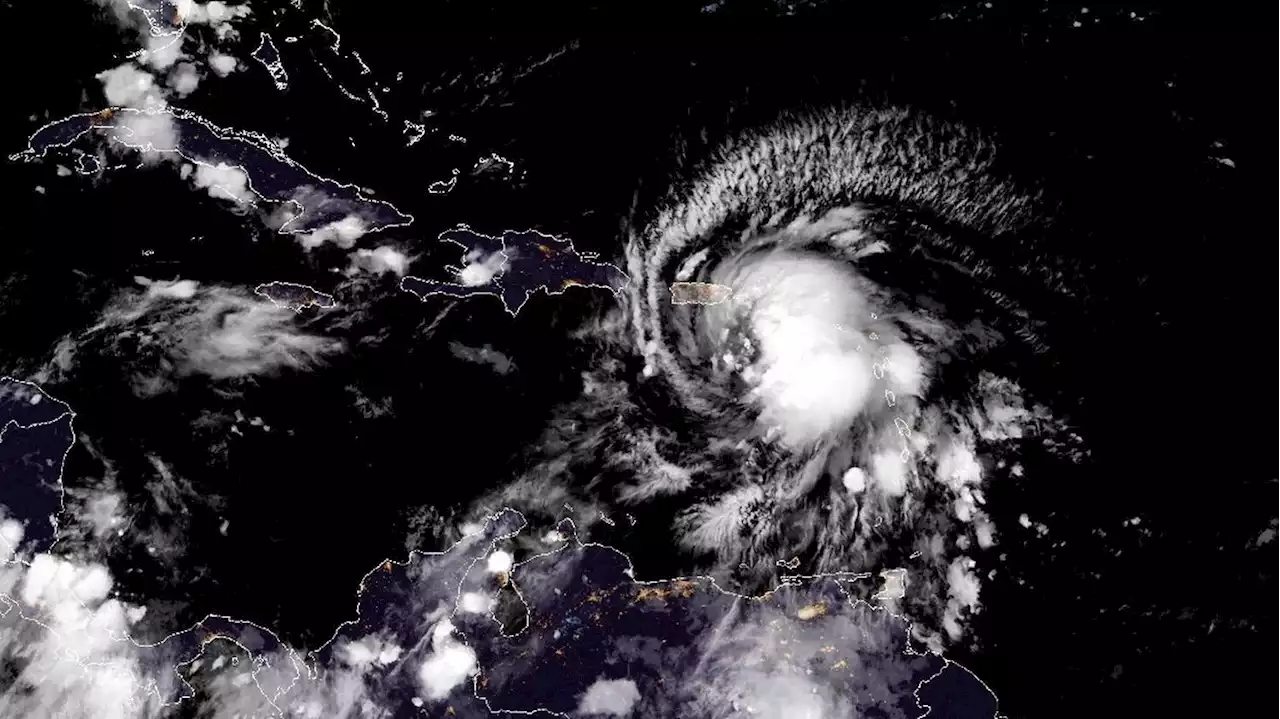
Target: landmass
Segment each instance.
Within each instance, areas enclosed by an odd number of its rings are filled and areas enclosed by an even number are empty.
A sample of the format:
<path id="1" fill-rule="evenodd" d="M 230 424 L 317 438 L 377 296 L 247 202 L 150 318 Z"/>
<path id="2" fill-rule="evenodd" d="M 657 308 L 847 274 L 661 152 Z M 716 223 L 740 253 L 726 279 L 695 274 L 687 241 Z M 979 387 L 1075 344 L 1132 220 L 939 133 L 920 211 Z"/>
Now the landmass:
<path id="1" fill-rule="evenodd" d="M 673 304 L 680 305 L 692 304 L 705 305 L 714 305 L 722 303 L 729 298 L 733 291 L 731 287 L 719 284 L 699 282 L 676 282 L 669 286 Z"/>
<path id="2" fill-rule="evenodd" d="M 533 230 L 508 230 L 496 237 L 478 233 L 465 226 L 441 233 L 439 240 L 462 248 L 461 266 L 446 266 L 454 278 L 447 281 L 408 276 L 401 279 L 401 288 L 423 298 L 440 295 L 461 299 L 478 296 L 492 296 L 498 298 L 509 315 L 516 316 L 536 291 L 557 296 L 572 287 L 599 288 L 617 295 L 629 284 L 629 276 L 617 266 L 596 260 L 594 254 L 577 252 L 571 240 L 556 237 Z"/>
<path id="3" fill-rule="evenodd" d="M 341 626 L 324 649 L 310 655 L 314 678 L 333 681 L 348 667 L 361 661 L 373 667 L 363 674 L 371 697 L 406 697 L 415 709 L 430 705 L 443 716 L 484 717 L 493 713 L 640 716 L 722 716 L 729 709 L 762 716 L 921 716 L 927 708 L 917 697 L 929 697 L 935 716 L 993 719 L 996 697 L 968 671 L 914 644 L 907 620 L 882 607 L 854 598 L 848 586 L 870 574 L 783 576 L 780 586 L 761 596 L 743 596 L 723 589 L 709 576 L 639 581 L 627 555 L 607 546 L 581 542 L 568 519 L 542 538 L 547 549 L 518 562 L 512 557 L 526 523 L 520 514 L 506 508 L 491 518 L 484 528 L 440 554 L 413 553 L 407 561 L 384 561 L 362 581 L 356 620 Z M 422 668 L 417 677 L 396 668 L 405 662 Z M 469 683 L 471 693 L 449 689 Z"/>
<path id="4" fill-rule="evenodd" d="M 75 442 L 73 426 L 74 414 L 67 404 L 50 396 L 33 383 L 6 376 L 0 377 L 0 520 L 13 519 L 25 525 L 20 546 L 26 551 L 41 552 L 49 550 L 56 540 L 58 517 L 63 508 L 62 475 L 66 457 Z M 13 546 L 0 546 L 0 554 L 19 549 Z M 9 541 L 0 536 L 0 544 Z"/>
<path id="5" fill-rule="evenodd" d="M 307 285 L 281 281 L 273 281 L 258 285 L 253 292 L 258 295 L 268 299 L 277 306 L 299 312 L 309 307 L 331 308 L 336 305 L 333 296 L 319 291 Z"/>
<path id="6" fill-rule="evenodd" d="M 386 202 L 369 198 L 355 186 L 318 175 L 285 155 L 275 143 L 257 134 L 218 127 L 199 115 L 174 107 L 146 110 L 113 107 L 97 112 L 76 114 L 44 125 L 29 137 L 27 150 L 9 156 L 11 160 L 33 161 L 42 158 L 51 150 L 66 147 L 86 137 L 98 137 L 138 151 L 170 154 L 226 177 L 229 184 L 242 183 L 249 194 L 264 201 L 288 204 L 288 215 L 278 229 L 284 234 L 305 234 L 323 232 L 340 223 L 357 223 L 361 233 L 410 224 L 414 218 Z"/>
<path id="7" fill-rule="evenodd" d="M 883 584 L 871 602 L 856 597 L 869 574 L 783 575 L 777 587 L 759 596 L 739 595 L 702 576 L 641 581 L 626 554 L 605 545 L 583 542 L 569 519 L 536 540 L 526 535 L 526 518 L 509 507 L 489 516 L 447 549 L 379 562 L 359 583 L 354 618 L 340 625 L 324 645 L 310 652 L 292 649 L 271 630 L 249 621 L 213 614 L 185 629 L 148 644 L 88 621 L 72 626 L 54 615 L 61 608 L 21 594 L 0 593 L 0 633 L 42 636 L 86 650 L 59 652 L 53 662 L 74 662 L 89 681 L 102 680 L 125 657 L 134 669 L 111 685 L 132 703 L 163 707 L 207 701 L 226 704 L 247 716 L 344 716 L 353 705 L 382 716 L 430 715 L 480 718 L 494 713 L 637 716 L 885 716 L 995 719 L 998 699 L 972 672 L 916 643 L 907 620 L 877 601 L 894 598 L 907 581 L 904 569 L 882 571 Z M 23 492 L 42 487 L 73 441 L 70 408 L 29 382 L 0 378 L 1 453 L 23 460 L 4 466 L 0 502 L 37 517 Z M 87 570 L 47 554 L 28 566 L 40 575 L 75 577 Z M 76 585 L 104 600 L 110 584 L 85 579 Z"/>
<path id="8" fill-rule="evenodd" d="M 270 35 L 266 33 L 261 33 L 259 44 L 250 56 L 267 70 L 277 90 L 284 91 L 288 89 L 289 83 L 288 74 L 283 65 L 279 52 Z"/>

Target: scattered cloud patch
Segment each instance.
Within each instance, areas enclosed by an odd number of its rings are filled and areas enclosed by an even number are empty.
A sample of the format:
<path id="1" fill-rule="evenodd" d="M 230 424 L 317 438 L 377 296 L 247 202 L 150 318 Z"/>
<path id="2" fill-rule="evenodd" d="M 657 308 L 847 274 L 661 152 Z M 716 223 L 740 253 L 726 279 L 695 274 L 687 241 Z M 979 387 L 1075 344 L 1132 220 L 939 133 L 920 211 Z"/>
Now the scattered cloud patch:
<path id="1" fill-rule="evenodd" d="M 192 0 L 172 0 L 178 14 L 186 24 L 201 24 L 217 27 L 248 16 L 252 13 L 249 4 L 232 5 L 216 0 L 203 4 Z"/>
<path id="2" fill-rule="evenodd" d="M 359 249 L 351 254 L 347 274 L 352 275 L 363 272 L 380 275 L 389 272 L 399 276 L 405 275 L 411 260 L 409 256 L 392 246 L 385 245 L 374 249 Z"/>
<path id="3" fill-rule="evenodd" d="M 152 298 L 166 297 L 176 299 L 190 299 L 195 296 L 199 283 L 195 281 L 177 279 L 169 281 L 159 280 L 152 280 L 146 277 L 136 276 L 134 279 L 136 283 L 147 288 L 146 293 L 147 297 Z"/>
<path id="4" fill-rule="evenodd" d="M 448 346 L 451 354 L 457 358 L 470 363 L 488 365 L 497 373 L 501 375 L 509 374 L 515 367 L 513 361 L 505 354 L 487 345 L 480 347 L 472 347 L 456 341 L 451 341 Z"/>
<path id="5" fill-rule="evenodd" d="M 173 66 L 181 56 L 182 35 L 175 34 L 171 35 L 149 35 L 144 41 L 145 48 L 139 57 L 142 62 L 156 70 L 165 70 Z"/>
<path id="6" fill-rule="evenodd" d="M 342 351 L 344 343 L 298 329 L 295 313 L 239 287 L 202 286 L 190 280 L 156 281 L 137 277 L 142 289 L 123 290 L 104 308 L 97 323 L 83 332 L 65 337 L 47 371 L 52 375 L 72 370 L 80 355 L 93 352 L 132 357 L 134 392 L 145 397 L 175 389 L 178 379 L 200 375 L 216 381 L 232 381 L 272 375 L 283 370 L 305 371 L 319 366 L 326 356 Z"/>
<path id="7" fill-rule="evenodd" d="M 119 125 L 124 131 L 116 136 L 116 141 L 135 149 L 141 153 L 145 162 L 155 162 L 173 157 L 167 153 L 173 152 L 178 146 L 178 130 L 170 115 L 163 113 L 144 113 L 130 115 L 124 118 Z"/>
<path id="8" fill-rule="evenodd" d="M 350 249 L 367 231 L 367 226 L 361 218 L 355 215 L 348 215 L 340 220 L 333 222 L 308 233 L 299 234 L 299 241 L 303 248 L 307 250 L 314 249 L 330 241 L 342 249 Z"/>
<path id="9" fill-rule="evenodd" d="M 358 641 L 348 642 L 339 647 L 338 654 L 346 665 L 360 669 L 388 666 L 396 662 L 403 653 L 403 649 L 394 643 L 386 642 L 375 636 L 368 636 Z"/>

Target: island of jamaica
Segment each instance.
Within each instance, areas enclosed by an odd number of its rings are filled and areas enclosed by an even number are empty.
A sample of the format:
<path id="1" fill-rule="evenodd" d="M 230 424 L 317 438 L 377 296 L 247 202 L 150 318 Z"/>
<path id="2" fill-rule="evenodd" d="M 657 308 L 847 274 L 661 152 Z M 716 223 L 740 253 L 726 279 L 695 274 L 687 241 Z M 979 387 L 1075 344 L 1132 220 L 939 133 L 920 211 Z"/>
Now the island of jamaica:
<path id="1" fill-rule="evenodd" d="M 299 313 L 309 307 L 317 307 L 327 309 L 336 306 L 333 296 L 319 291 L 307 285 L 281 281 L 273 281 L 258 285 L 255 289 L 255 294 L 268 299 L 278 307 L 291 310 Z"/>

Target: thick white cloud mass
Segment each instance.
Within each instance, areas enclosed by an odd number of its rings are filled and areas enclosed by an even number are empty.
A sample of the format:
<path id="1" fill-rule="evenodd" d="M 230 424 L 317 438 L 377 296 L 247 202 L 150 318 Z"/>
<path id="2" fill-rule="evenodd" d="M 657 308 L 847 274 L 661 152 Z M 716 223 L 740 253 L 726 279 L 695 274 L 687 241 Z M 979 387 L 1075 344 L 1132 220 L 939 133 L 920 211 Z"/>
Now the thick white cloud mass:
<path id="1" fill-rule="evenodd" d="M 141 70 L 131 63 L 127 63 L 99 73 L 97 77 L 102 83 L 107 102 L 113 105 L 144 109 L 161 105 L 163 101 L 160 89 L 157 87 L 154 76 Z"/>
<path id="2" fill-rule="evenodd" d="M 759 420 L 778 430 L 786 443 L 799 448 L 815 441 L 828 432 L 844 427 L 863 410 L 873 391 L 871 343 L 857 330 L 869 322 L 869 314 L 852 278 L 835 263 L 801 255 L 793 257 L 783 255 L 726 272 L 723 283 L 734 288 L 733 303 L 749 316 L 755 336 L 759 338 L 760 360 L 747 371 L 755 386 L 754 394 L 765 407 Z M 723 311 L 714 317 L 731 317 Z"/>
<path id="3" fill-rule="evenodd" d="M 467 264 L 455 272 L 456 280 L 462 285 L 470 287 L 486 285 L 493 281 L 494 277 L 505 270 L 510 256 L 502 252 L 494 252 L 487 255 L 479 251 L 472 251 L 466 256 Z"/>
<path id="4" fill-rule="evenodd" d="M 210 67 L 215 73 L 221 77 L 226 77 L 239 68 L 239 61 L 233 56 L 216 51 L 212 51 L 208 58 L 208 63 Z"/>
<path id="5" fill-rule="evenodd" d="M 593 683 L 582 697 L 577 710 L 579 714 L 624 717 L 630 716 L 634 706 L 640 700 L 640 693 L 634 681 L 627 679 L 602 679 Z"/>
<path id="6" fill-rule="evenodd" d="M 439 623 L 432 632 L 431 639 L 432 652 L 422 663 L 419 670 L 419 678 L 426 697 L 436 700 L 445 698 L 464 683 L 477 669 L 477 659 L 475 653 L 471 648 L 457 640 L 453 635 L 454 628 L 451 622 L 444 620 Z"/>
<path id="7" fill-rule="evenodd" d="M 411 258 L 400 250 L 388 245 L 384 245 L 373 249 L 359 249 L 352 253 L 347 273 L 349 275 L 365 272 L 375 274 L 393 273 L 397 276 L 403 276 L 407 271 Z"/>
<path id="8" fill-rule="evenodd" d="M 235 22 L 250 15 L 251 9 L 248 3 L 230 4 L 215 0 L 206 4 L 188 0 L 156 0 L 148 2 L 132 2 L 128 0 L 96 0 L 109 8 L 120 25 L 136 33 L 139 49 L 132 57 L 138 64 L 128 63 L 98 75 L 104 85 L 104 92 L 110 104 L 141 108 L 160 105 L 167 95 L 151 73 L 170 73 L 166 84 L 170 91 L 179 98 L 187 96 L 197 88 L 200 79 L 195 63 L 178 63 L 185 58 L 192 58 L 183 49 L 194 47 L 197 55 L 204 53 L 208 64 L 218 75 L 224 77 L 236 69 L 237 61 L 214 46 L 187 41 L 186 28 L 191 25 L 205 25 L 215 29 L 216 42 L 236 37 Z M 173 12 L 180 25 L 168 25 L 163 18 L 166 10 Z"/>
<path id="9" fill-rule="evenodd" d="M 229 199 L 242 204 L 253 204 L 258 196 L 251 190 L 249 177 L 241 168 L 222 163 L 212 164 L 202 162 L 193 165 L 188 163 L 182 166 L 181 173 L 184 178 L 189 177 L 195 186 L 207 190 L 210 196 L 225 199 Z"/>
<path id="10" fill-rule="evenodd" d="M 193 63 L 183 62 L 176 65 L 170 73 L 167 80 L 168 85 L 178 97 L 185 97 L 195 91 L 200 81 L 199 71 Z"/>

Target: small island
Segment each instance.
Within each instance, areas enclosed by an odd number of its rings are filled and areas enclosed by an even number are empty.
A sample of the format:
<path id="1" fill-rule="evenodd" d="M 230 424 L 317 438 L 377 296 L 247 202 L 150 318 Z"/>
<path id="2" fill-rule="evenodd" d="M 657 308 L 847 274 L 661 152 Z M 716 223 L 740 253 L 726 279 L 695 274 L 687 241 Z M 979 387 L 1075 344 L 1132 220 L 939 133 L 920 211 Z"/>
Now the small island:
<path id="1" fill-rule="evenodd" d="M 730 287 L 714 283 L 694 282 L 676 282 L 669 287 L 673 304 L 680 305 L 694 304 L 703 305 L 714 305 L 719 304 L 727 300 L 734 290 Z"/>
<path id="2" fill-rule="evenodd" d="M 289 309 L 299 313 L 308 307 L 331 308 L 336 305 L 333 296 L 319 291 L 307 285 L 278 281 L 273 281 L 258 285 L 255 289 L 255 294 L 267 298 L 278 307 Z"/>

